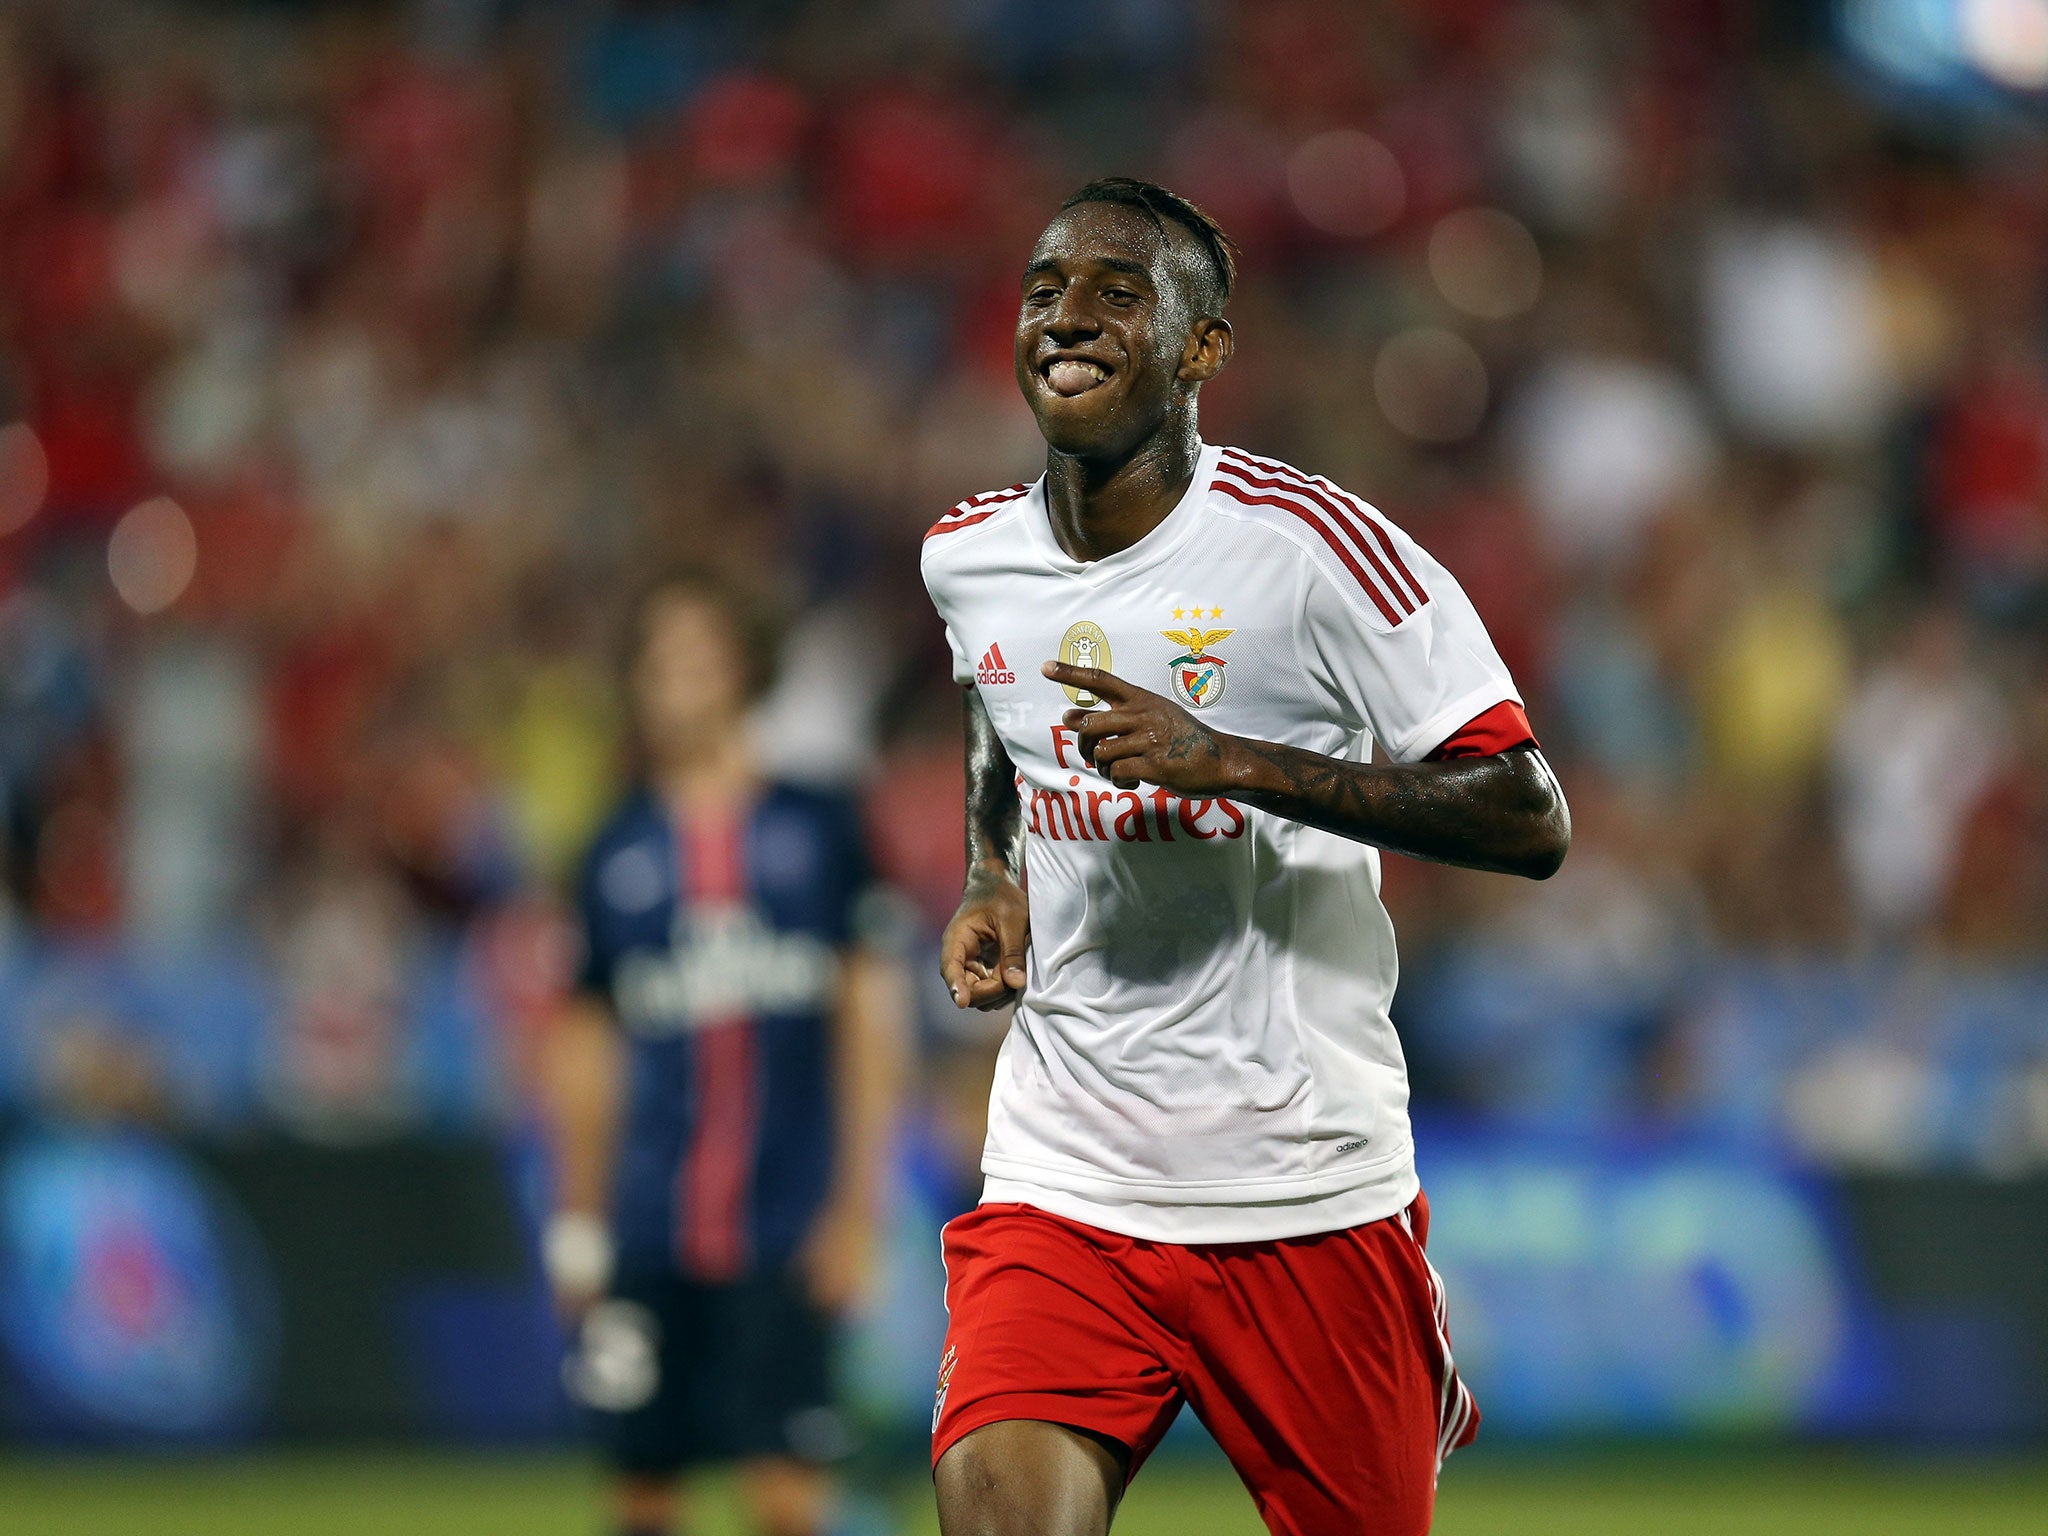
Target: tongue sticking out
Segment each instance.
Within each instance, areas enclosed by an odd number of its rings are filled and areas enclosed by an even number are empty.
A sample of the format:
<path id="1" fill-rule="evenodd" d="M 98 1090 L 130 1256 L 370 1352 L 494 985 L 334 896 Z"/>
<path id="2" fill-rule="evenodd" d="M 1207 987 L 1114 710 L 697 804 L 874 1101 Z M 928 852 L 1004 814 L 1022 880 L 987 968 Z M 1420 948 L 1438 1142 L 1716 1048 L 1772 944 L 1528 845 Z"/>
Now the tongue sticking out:
<path id="1" fill-rule="evenodd" d="M 1054 391 L 1064 396 L 1075 396 L 1091 388 L 1100 381 L 1100 374 L 1093 365 L 1081 361 L 1063 360 L 1051 365 L 1046 374 L 1047 380 Z"/>

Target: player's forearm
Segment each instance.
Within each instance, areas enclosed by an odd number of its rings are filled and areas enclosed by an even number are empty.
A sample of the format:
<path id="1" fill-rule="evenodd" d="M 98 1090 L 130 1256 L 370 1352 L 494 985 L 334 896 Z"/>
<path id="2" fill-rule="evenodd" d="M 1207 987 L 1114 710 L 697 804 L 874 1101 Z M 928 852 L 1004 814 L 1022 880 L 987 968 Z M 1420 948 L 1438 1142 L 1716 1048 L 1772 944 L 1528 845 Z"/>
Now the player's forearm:
<path id="1" fill-rule="evenodd" d="M 596 1003 L 580 998 L 568 1004 L 550 1032 L 545 1053 L 543 1104 L 555 1160 L 555 1206 L 558 1211 L 601 1216 L 607 1213 L 619 1107 L 621 1060 L 615 1028 Z"/>
<path id="2" fill-rule="evenodd" d="M 1491 756 L 1384 766 L 1349 762 L 1291 747 L 1244 738 L 1225 738 L 1229 798 L 1286 818 L 1420 859 L 1542 879 L 1558 869 L 1570 842 L 1570 814 L 1558 782 L 1539 751 L 1521 750 Z"/>
<path id="3" fill-rule="evenodd" d="M 1015 767 L 975 689 L 964 692 L 966 795 L 966 847 L 969 883 L 995 875 L 1020 876 L 1023 862 L 1023 823 Z"/>
<path id="4" fill-rule="evenodd" d="M 870 1214 L 878 1210 L 886 1189 L 891 1135 L 901 1097 L 905 1073 L 903 1022 L 911 1005 L 900 965 L 882 955 L 855 951 L 846 960 L 837 1019 L 836 1105 L 839 1122 L 832 1196 Z"/>

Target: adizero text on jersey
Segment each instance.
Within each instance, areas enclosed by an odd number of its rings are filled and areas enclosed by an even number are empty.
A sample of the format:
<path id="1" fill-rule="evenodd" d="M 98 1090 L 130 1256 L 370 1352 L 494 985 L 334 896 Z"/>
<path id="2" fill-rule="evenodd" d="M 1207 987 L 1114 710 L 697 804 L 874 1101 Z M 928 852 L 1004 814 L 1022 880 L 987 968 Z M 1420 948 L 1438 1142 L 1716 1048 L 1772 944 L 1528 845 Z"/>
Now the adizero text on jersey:
<path id="1" fill-rule="evenodd" d="M 1365 762 L 1375 741 L 1393 761 L 1418 761 L 1491 706 L 1520 699 L 1470 602 L 1449 574 L 1387 519 L 1327 481 L 1233 449 L 1207 446 L 1183 501 L 1140 543 L 1094 563 L 1066 556 L 1049 527 L 1042 482 L 976 496 L 935 525 L 924 540 L 923 577 L 946 627 L 956 681 L 976 688 L 1016 767 L 1025 823 L 1031 936 L 1025 993 L 1000 1054 L 984 1156 L 985 1200 L 1019 1201 L 1129 1236 L 1177 1243 L 1261 1241 L 1343 1228 L 1393 1215 L 1416 1197 L 1404 1061 L 1387 1013 L 1398 970 L 1375 849 L 1228 801 L 1114 787 L 1083 759 L 1062 714 L 1099 701 L 1042 677 L 1045 659 L 1098 667 L 1176 700 L 1217 730 Z"/>

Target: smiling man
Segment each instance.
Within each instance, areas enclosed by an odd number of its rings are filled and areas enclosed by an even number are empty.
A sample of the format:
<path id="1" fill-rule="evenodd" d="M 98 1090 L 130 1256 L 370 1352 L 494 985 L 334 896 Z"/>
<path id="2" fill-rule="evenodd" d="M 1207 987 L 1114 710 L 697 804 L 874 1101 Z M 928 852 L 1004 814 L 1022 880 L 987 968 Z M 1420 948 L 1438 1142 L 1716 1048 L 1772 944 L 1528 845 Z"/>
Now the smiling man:
<path id="1" fill-rule="evenodd" d="M 1450 575 L 1381 514 L 1324 479 L 1198 437 L 1197 394 L 1230 360 L 1233 246 L 1205 213 L 1161 187 L 1118 177 L 1075 192 L 1038 240 L 1023 278 L 1016 375 L 1049 447 L 1042 479 L 965 500 L 927 534 L 922 564 L 966 697 L 969 874 L 962 903 L 942 942 L 943 973 L 958 1007 L 1017 1007 L 996 1071 L 981 1205 L 945 1231 L 949 1333 L 940 1364 L 932 1454 L 945 1536 L 1102 1536 L 1126 1485 L 1186 1401 L 1233 1459 L 1272 1531 L 1306 1536 L 1408 1536 L 1428 1530 L 1442 1458 L 1472 1437 L 1479 1416 L 1451 1361 L 1442 1290 L 1424 1255 L 1429 1213 L 1415 1173 L 1402 1051 L 1388 1018 L 1397 965 L 1376 850 L 1543 879 L 1558 867 L 1570 838 L 1565 800 L 1478 615 Z"/>

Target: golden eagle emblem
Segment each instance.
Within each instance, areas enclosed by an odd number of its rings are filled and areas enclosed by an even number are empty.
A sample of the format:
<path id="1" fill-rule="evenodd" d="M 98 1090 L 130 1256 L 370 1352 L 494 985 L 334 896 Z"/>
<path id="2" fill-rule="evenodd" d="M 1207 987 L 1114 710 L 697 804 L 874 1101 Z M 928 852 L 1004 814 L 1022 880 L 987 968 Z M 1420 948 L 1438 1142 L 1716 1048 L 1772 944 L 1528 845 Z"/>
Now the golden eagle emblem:
<path id="1" fill-rule="evenodd" d="M 1205 631 L 1196 629 L 1161 631 L 1162 637 L 1184 648 L 1190 656 L 1199 657 L 1211 646 L 1219 643 L 1236 632 L 1231 627 L 1217 630 Z"/>

